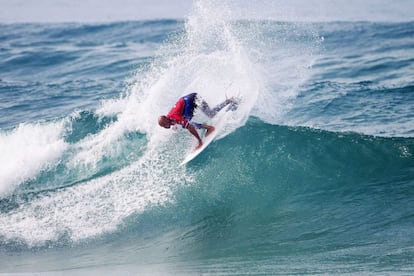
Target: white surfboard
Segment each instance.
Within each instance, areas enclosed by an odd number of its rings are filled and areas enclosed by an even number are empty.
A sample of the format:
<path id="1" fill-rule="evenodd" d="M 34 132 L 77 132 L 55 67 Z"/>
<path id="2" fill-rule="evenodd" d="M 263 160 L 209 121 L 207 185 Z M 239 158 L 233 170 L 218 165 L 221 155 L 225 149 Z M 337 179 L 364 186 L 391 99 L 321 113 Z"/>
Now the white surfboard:
<path id="1" fill-rule="evenodd" d="M 225 123 L 226 119 L 226 112 L 222 110 L 221 112 L 214 117 L 212 121 L 213 125 L 215 128 L 215 130 L 203 140 L 203 144 L 202 147 L 189 153 L 181 163 L 180 166 L 182 166 L 186 164 L 192 160 L 202 152 L 217 136 Z M 226 109 L 227 112 L 236 110 L 241 99 L 237 99 L 237 102 L 235 102 L 229 105 Z"/>

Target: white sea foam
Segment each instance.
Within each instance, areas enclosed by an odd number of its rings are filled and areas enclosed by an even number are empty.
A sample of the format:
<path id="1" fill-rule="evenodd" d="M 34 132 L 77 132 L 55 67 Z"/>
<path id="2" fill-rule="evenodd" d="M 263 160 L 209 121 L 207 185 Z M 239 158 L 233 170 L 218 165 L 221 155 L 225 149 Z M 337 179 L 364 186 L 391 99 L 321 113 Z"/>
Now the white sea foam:
<path id="1" fill-rule="evenodd" d="M 93 238 L 105 233 L 115 231 L 125 218 L 133 214 L 140 214 L 152 206 L 164 204 L 172 200 L 171 191 L 171 183 L 184 182 L 185 174 L 170 166 L 171 170 L 165 167 L 165 160 L 174 161 L 148 151 L 139 161 L 122 170 L 106 176 L 89 181 L 85 183 L 58 191 L 51 196 L 44 196 L 22 205 L 12 213 L 0 213 L 0 233 L 7 240 L 19 240 L 24 242 L 29 246 L 44 246 L 49 242 L 68 241 L 76 243 L 83 240 Z M 191 180 L 187 175 L 187 182 Z"/>
<path id="2" fill-rule="evenodd" d="M 0 195 L 6 194 L 14 190 L 14 188 L 25 181 L 35 177 L 44 169 L 55 166 L 67 146 L 63 139 L 64 125 L 64 121 L 53 123 L 21 124 L 15 130 L 0 133 Z"/>

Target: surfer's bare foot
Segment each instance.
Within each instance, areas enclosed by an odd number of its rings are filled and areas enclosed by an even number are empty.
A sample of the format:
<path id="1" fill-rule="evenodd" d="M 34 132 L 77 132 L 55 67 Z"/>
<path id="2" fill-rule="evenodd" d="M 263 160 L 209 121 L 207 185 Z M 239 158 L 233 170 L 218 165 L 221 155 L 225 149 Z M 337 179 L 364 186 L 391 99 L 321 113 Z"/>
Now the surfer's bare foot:
<path id="1" fill-rule="evenodd" d="M 203 144 L 201 143 L 200 143 L 194 148 L 194 152 L 195 151 L 201 148 Z"/>
<path id="2" fill-rule="evenodd" d="M 205 137 L 209 136 L 215 129 L 213 126 L 209 126 L 207 129 L 207 131 L 205 135 Z"/>
<path id="3" fill-rule="evenodd" d="M 230 97 L 232 98 L 227 98 L 226 100 L 226 104 L 236 103 L 235 102 L 235 101 L 234 97 Z"/>

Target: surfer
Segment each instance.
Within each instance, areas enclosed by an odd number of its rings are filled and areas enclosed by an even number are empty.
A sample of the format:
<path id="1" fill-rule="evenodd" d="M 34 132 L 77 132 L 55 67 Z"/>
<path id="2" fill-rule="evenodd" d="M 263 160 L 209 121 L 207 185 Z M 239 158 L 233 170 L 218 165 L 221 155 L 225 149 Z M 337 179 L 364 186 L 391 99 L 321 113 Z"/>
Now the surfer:
<path id="1" fill-rule="evenodd" d="M 235 102 L 233 98 L 227 99 L 212 109 L 209 106 L 197 93 L 192 93 L 179 98 L 179 99 L 174 106 L 167 115 L 163 115 L 158 118 L 158 122 L 160 126 L 165 128 L 169 128 L 173 125 L 178 124 L 184 128 L 188 129 L 191 134 L 198 140 L 198 145 L 195 149 L 199 149 L 203 144 L 202 140 L 198 134 L 197 129 L 206 129 L 206 137 L 212 133 L 215 129 L 214 126 L 193 122 L 191 122 L 195 109 L 199 107 L 203 113 L 207 115 L 210 118 L 214 117 L 217 113 L 227 105 Z"/>

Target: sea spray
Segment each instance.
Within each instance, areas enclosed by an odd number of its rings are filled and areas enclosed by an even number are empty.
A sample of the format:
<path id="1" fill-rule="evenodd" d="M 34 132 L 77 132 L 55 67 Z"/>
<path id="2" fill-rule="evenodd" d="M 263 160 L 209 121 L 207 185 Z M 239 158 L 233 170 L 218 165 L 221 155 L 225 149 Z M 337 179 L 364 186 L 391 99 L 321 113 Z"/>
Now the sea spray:
<path id="1" fill-rule="evenodd" d="M 218 16 L 212 17 L 215 11 L 206 9 L 199 1 L 194 15 L 185 22 L 185 31 L 181 37 L 175 37 L 162 47 L 160 57 L 173 53 L 168 57 L 154 62 L 155 66 L 146 74 L 145 78 L 135 84 L 129 96 L 131 100 L 126 103 L 125 113 L 135 112 L 131 110 L 140 110 L 146 118 L 138 123 L 140 128 L 147 133 L 159 136 L 166 130 L 161 129 L 154 123 L 159 115 L 167 113 L 179 97 L 187 93 L 197 92 L 211 105 L 217 104 L 229 97 L 235 96 L 243 98 L 243 105 L 228 124 L 236 127 L 241 125 L 246 121 L 260 89 L 260 82 L 248 57 L 243 51 L 243 47 L 237 43 L 237 39 L 232 33 L 231 23 Z"/>

